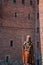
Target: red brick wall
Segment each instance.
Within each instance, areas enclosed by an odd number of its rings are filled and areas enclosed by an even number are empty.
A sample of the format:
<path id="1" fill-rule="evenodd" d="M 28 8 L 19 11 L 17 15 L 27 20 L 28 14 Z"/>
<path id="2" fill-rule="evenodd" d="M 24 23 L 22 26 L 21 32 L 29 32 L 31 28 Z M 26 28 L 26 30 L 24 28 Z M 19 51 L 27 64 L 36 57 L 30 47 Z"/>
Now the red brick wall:
<path id="1" fill-rule="evenodd" d="M 4 59 L 6 55 L 10 55 L 11 58 L 17 59 L 21 59 L 22 55 L 22 45 L 25 40 L 25 39 L 27 35 L 31 35 L 33 43 L 34 43 L 35 39 L 34 37 L 35 33 L 34 29 L 35 27 L 33 26 L 35 26 L 34 22 L 35 24 L 34 17 L 34 9 L 32 5 L 31 7 L 28 0 L 25 0 L 25 5 L 22 5 L 21 0 L 17 0 L 17 3 L 15 4 L 14 5 L 13 0 L 9 0 L 9 1 L 4 3 L 3 1 L 3 14 L 2 25 L 3 25 L 1 29 L 3 31 L 1 32 L 2 34 L 1 38 L 2 42 L 1 40 L 2 46 L 1 47 L 2 49 L 0 55 L 0 59 Z M 13 46 L 11 49 L 10 44 L 10 40 L 13 40 Z M 30 17 L 31 16 L 29 21 L 28 17 L 28 13 L 30 13 Z M 15 19 L 14 15 L 15 17 L 15 12 L 17 12 L 17 16 Z M 33 3 L 34 5 L 34 0 Z"/>

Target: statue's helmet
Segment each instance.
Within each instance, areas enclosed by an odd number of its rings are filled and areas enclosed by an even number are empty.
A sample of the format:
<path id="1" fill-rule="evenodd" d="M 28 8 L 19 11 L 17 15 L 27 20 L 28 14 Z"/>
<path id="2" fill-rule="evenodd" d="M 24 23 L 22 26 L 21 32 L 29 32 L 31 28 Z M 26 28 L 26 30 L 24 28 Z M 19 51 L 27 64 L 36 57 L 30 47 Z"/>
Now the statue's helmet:
<path id="1" fill-rule="evenodd" d="M 29 35 L 26 36 L 26 40 L 28 43 L 31 39 L 31 36 Z"/>

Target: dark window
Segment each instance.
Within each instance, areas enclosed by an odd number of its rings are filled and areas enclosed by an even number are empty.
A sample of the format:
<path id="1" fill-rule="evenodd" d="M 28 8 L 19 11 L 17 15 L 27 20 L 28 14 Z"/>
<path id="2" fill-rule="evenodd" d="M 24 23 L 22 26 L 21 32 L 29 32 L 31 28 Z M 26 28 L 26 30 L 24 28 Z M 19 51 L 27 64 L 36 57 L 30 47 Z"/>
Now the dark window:
<path id="1" fill-rule="evenodd" d="M 12 48 L 13 44 L 13 40 L 10 41 L 10 45 Z"/>
<path id="2" fill-rule="evenodd" d="M 8 57 L 9 59 L 8 55 L 6 58 L 6 62 L 8 62 Z"/>
<path id="3" fill-rule="evenodd" d="M 26 0 L 22 0 L 22 4 L 24 4 L 24 1 Z"/>
<path id="4" fill-rule="evenodd" d="M 37 33 L 39 33 L 39 27 L 37 27 Z"/>
<path id="5" fill-rule="evenodd" d="M 2 18 L 2 13 L 0 13 L 0 18 Z"/>
<path id="6" fill-rule="evenodd" d="M 17 17 L 17 13 L 15 11 L 15 17 Z"/>
<path id="7" fill-rule="evenodd" d="M 39 58 L 37 61 L 37 65 L 39 65 Z"/>
<path id="8" fill-rule="evenodd" d="M 30 0 L 30 5 L 32 5 L 33 4 L 32 0 Z"/>
<path id="9" fill-rule="evenodd" d="M 37 19 L 39 19 L 39 13 L 37 13 Z"/>
<path id="10" fill-rule="evenodd" d="M 13 0 L 14 3 L 16 3 L 16 0 Z"/>
<path id="11" fill-rule="evenodd" d="M 0 18 L 2 18 L 2 3 L 0 1 Z"/>
<path id="12" fill-rule="evenodd" d="M 37 0 L 37 4 L 39 5 L 39 0 Z"/>
<path id="13" fill-rule="evenodd" d="M 30 14 L 28 14 L 28 19 L 30 19 Z"/>
<path id="14" fill-rule="evenodd" d="M 37 48 L 39 48 L 39 42 L 37 42 Z"/>

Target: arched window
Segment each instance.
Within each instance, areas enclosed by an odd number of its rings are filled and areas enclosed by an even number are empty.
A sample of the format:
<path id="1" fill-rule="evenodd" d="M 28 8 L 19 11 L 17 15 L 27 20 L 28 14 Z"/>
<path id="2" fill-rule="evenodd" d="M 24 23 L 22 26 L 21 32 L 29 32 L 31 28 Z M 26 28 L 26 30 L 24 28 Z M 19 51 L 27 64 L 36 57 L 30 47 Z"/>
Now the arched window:
<path id="1" fill-rule="evenodd" d="M 32 0 L 30 0 L 30 5 L 32 5 L 33 4 Z"/>
<path id="2" fill-rule="evenodd" d="M 15 11 L 15 17 L 17 17 L 17 13 Z"/>
<path id="3" fill-rule="evenodd" d="M 37 13 L 37 19 L 39 19 L 39 13 Z"/>
<path id="4" fill-rule="evenodd" d="M 39 59 L 37 59 L 37 65 L 39 65 Z"/>
<path id="5" fill-rule="evenodd" d="M 13 0 L 14 3 L 16 3 L 16 0 Z"/>
<path id="6" fill-rule="evenodd" d="M 24 1 L 26 0 L 22 0 L 22 4 L 24 4 Z"/>
<path id="7" fill-rule="evenodd" d="M 10 45 L 12 48 L 13 44 L 13 40 L 10 41 Z"/>
<path id="8" fill-rule="evenodd" d="M 7 55 L 6 58 L 6 62 L 8 62 L 9 57 Z"/>
<path id="9" fill-rule="evenodd" d="M 37 4 L 39 5 L 39 0 L 37 0 Z"/>

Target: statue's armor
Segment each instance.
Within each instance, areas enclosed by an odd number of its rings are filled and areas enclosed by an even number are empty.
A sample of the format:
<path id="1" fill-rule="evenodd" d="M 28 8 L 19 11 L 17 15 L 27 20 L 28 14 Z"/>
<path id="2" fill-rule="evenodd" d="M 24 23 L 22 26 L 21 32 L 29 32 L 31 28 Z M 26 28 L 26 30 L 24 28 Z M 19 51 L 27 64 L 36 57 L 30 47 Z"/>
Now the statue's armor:
<path id="1" fill-rule="evenodd" d="M 24 63 L 28 63 L 34 65 L 34 55 L 33 46 L 32 42 L 24 42 L 23 47 L 23 61 Z"/>
<path id="2" fill-rule="evenodd" d="M 29 52 L 30 50 L 29 46 L 33 45 L 32 44 L 32 42 L 27 42 L 29 43 L 25 42 L 23 46 L 24 50 Z"/>
<path id="3" fill-rule="evenodd" d="M 23 50 L 23 63 L 29 63 L 29 65 L 32 64 L 30 65 L 34 65 L 34 55 L 33 44 L 32 42 L 24 42 L 22 52 Z"/>

